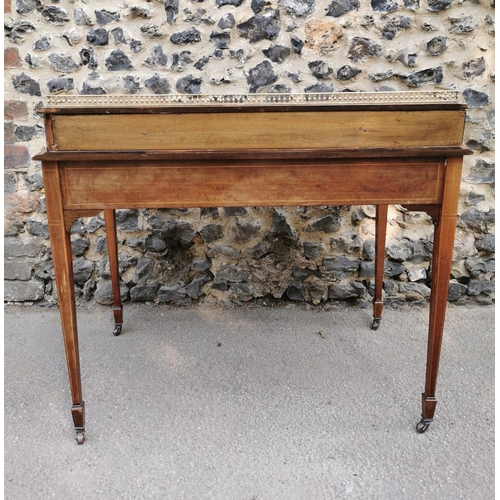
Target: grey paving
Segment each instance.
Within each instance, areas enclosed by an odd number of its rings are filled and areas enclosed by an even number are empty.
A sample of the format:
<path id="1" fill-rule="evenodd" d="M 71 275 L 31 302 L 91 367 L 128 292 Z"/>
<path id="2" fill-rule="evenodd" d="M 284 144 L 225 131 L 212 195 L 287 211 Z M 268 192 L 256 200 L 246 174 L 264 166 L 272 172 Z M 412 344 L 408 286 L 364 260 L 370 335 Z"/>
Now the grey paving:
<path id="1" fill-rule="evenodd" d="M 113 337 L 110 308 L 98 307 L 78 309 L 84 398 L 87 406 L 86 444 L 76 445 L 70 415 L 70 398 L 58 309 L 10 306 L 5 308 L 5 499 L 14 499 L 258 499 L 440 499 L 494 499 L 494 307 L 449 307 L 442 353 L 436 419 L 426 434 L 419 435 L 413 429 L 419 417 L 425 371 L 427 308 L 386 310 L 380 331 L 370 331 L 370 310 L 344 306 L 324 312 L 300 307 L 219 309 L 204 307 L 179 310 L 146 304 L 125 304 L 125 328 L 121 337 Z"/>

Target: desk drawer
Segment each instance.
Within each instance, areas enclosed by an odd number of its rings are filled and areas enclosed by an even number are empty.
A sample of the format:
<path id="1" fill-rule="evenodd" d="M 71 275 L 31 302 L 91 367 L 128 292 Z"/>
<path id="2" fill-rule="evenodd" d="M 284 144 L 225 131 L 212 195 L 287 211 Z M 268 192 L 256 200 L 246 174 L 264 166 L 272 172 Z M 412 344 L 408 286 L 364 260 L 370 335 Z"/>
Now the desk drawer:
<path id="1" fill-rule="evenodd" d="M 298 160 L 294 162 L 274 160 L 204 161 L 123 161 L 61 162 L 63 204 L 66 209 L 222 207 L 235 206 L 272 206 L 374 204 L 435 204 L 441 202 L 445 167 L 444 162 L 437 158 L 410 159 L 346 160 Z"/>

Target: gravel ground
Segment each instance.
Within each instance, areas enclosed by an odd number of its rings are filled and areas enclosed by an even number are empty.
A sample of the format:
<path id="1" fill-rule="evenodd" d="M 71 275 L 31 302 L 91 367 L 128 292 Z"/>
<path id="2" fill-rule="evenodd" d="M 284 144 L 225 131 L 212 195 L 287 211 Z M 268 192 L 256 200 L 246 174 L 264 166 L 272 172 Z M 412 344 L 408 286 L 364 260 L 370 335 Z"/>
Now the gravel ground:
<path id="1" fill-rule="evenodd" d="M 379 331 L 370 330 L 370 310 L 346 306 L 321 311 L 293 305 L 279 308 L 247 307 L 230 309 L 202 308 L 175 309 L 147 304 L 124 304 L 125 323 L 122 336 L 112 337 L 112 310 L 101 306 L 78 309 L 83 388 L 87 408 L 86 443 L 76 445 L 70 413 L 71 404 L 58 310 L 35 307 L 6 306 L 4 314 L 5 336 L 5 437 L 4 493 L 6 499 L 218 499 L 222 500 L 365 499 L 485 500 L 494 498 L 494 307 L 449 307 L 442 353 L 435 420 L 425 434 L 417 434 L 414 427 L 420 416 L 420 397 L 424 384 L 428 308 L 387 309 Z"/>

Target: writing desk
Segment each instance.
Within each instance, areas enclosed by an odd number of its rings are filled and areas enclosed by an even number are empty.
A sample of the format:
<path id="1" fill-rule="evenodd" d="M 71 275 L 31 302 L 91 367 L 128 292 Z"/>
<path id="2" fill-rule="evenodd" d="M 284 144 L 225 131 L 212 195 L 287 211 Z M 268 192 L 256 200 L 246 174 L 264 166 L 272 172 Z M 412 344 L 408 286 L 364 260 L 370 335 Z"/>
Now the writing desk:
<path id="1" fill-rule="evenodd" d="M 382 289 L 388 204 L 401 204 L 409 210 L 426 211 L 432 218 L 435 226 L 433 251 L 426 379 L 422 402 L 422 417 L 417 426 L 417 432 L 425 432 L 433 420 L 436 404 L 435 395 L 453 249 L 463 155 L 472 153 L 462 146 L 466 107 L 458 102 L 456 92 L 306 94 L 258 94 L 244 96 L 53 96 L 40 111 L 44 116 L 48 149 L 33 158 L 42 162 L 50 237 L 72 400 L 72 414 L 78 443 L 84 442 L 85 412 L 81 383 L 70 235 L 70 227 L 76 218 L 104 213 L 113 288 L 115 335 L 121 333 L 123 317 L 120 299 L 115 209 L 264 206 L 376 205 L 376 240 L 374 314 L 373 329 L 378 328 L 382 314 Z"/>

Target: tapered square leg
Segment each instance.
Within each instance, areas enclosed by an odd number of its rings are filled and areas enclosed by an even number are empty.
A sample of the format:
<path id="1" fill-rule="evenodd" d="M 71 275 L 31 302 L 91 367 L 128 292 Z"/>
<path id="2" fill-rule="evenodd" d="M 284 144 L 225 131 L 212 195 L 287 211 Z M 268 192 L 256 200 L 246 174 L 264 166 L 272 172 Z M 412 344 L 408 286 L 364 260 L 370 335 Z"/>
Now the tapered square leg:
<path id="1" fill-rule="evenodd" d="M 431 290 L 426 373 L 425 391 L 422 396 L 422 419 L 417 425 L 417 431 L 421 433 L 426 431 L 429 425 L 433 420 L 437 402 L 436 397 L 436 388 L 443 335 L 446 311 L 455 235 L 459 190 L 461 178 L 462 157 L 452 157 L 447 160 L 444 184 L 444 193 L 440 212 L 438 218 L 435 222 L 432 261 Z"/>
<path id="2" fill-rule="evenodd" d="M 79 443 L 83 443 L 85 424 L 84 402 L 82 398 L 81 375 L 80 366 L 75 297 L 74 290 L 73 267 L 70 235 L 69 231 L 70 225 L 65 220 L 62 199 L 60 191 L 60 176 L 57 162 L 43 162 L 42 165 L 47 206 L 47 213 L 55 276 L 58 290 L 58 297 L 61 321 L 70 385 L 72 401 L 72 416 Z"/>
<path id="3" fill-rule="evenodd" d="M 376 212 L 375 245 L 375 292 L 373 302 L 373 320 L 371 328 L 376 331 L 379 328 L 382 317 L 383 305 L 383 301 L 382 297 L 383 291 L 384 266 L 387 224 L 388 205 L 376 205 Z"/>
<path id="4" fill-rule="evenodd" d="M 115 323 L 113 334 L 116 336 L 120 334 L 122 330 L 123 320 L 123 307 L 121 303 L 120 290 L 120 286 L 119 265 L 117 243 L 116 222 L 116 214 L 114 209 L 108 209 L 104 211 L 105 223 L 110 271 L 112 284 L 113 302 L 113 312 Z"/>

